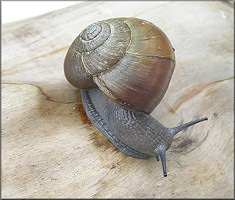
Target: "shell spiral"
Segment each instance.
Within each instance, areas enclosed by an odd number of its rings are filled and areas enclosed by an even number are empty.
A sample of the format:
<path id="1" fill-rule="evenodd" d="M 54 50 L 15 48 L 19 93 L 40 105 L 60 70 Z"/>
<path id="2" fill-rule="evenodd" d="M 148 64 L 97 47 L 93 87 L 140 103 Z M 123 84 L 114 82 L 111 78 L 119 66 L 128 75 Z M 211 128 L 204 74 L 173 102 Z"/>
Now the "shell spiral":
<path id="1" fill-rule="evenodd" d="M 66 78 L 74 86 L 81 89 L 89 89 L 98 86 L 106 96 L 116 103 L 125 108 L 137 112 L 151 113 L 163 97 L 168 87 L 172 74 L 174 70 L 175 62 L 174 50 L 167 36 L 155 25 L 145 20 L 134 18 L 115 18 L 97 22 L 84 29 L 73 42 L 69 49 L 65 59 L 64 68 Z"/>

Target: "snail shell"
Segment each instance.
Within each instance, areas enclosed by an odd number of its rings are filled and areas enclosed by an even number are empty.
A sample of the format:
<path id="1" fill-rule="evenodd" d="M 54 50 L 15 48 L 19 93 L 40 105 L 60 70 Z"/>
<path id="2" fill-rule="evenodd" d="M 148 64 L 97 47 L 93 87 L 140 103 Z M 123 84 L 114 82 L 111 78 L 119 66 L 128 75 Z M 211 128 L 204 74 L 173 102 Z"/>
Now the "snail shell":
<path id="1" fill-rule="evenodd" d="M 175 62 L 174 50 L 167 36 L 155 25 L 145 20 L 133 18 L 115 18 L 97 22 L 84 29 L 74 41 L 69 49 L 65 59 L 65 75 L 68 81 L 73 85 L 81 89 L 89 89 L 98 86 L 103 93 L 114 102 L 127 109 L 137 112 L 151 113 L 153 109 L 157 106 L 163 97 L 168 87 L 172 74 L 174 70 Z"/>

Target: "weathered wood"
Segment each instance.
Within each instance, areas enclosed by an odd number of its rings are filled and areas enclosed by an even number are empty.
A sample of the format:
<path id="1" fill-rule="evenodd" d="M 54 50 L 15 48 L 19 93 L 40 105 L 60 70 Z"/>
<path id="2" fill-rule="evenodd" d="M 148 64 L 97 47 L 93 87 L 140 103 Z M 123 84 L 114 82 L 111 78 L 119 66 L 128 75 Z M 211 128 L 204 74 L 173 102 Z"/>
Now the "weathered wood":
<path id="1" fill-rule="evenodd" d="M 4 25 L 2 31 L 2 198 L 8 198 L 147 198 L 233 198 L 234 159 L 233 112 L 233 8 L 229 3 L 218 2 L 87 2 L 34 18 Z M 167 167 L 168 175 L 165 179 L 162 174 L 161 163 L 152 158 L 143 160 L 128 157 L 117 151 L 107 139 L 90 124 L 81 105 L 81 99 L 79 91 L 69 84 L 63 74 L 63 60 L 70 44 L 83 28 L 98 20 L 107 19 L 113 17 L 136 17 L 148 20 L 160 27 L 168 36 L 176 50 L 176 67 L 168 90 L 162 101 L 152 114 L 156 118 L 168 127 L 172 127 L 197 118 L 207 116 L 209 120 L 189 128 L 176 137 L 167 153 Z"/>

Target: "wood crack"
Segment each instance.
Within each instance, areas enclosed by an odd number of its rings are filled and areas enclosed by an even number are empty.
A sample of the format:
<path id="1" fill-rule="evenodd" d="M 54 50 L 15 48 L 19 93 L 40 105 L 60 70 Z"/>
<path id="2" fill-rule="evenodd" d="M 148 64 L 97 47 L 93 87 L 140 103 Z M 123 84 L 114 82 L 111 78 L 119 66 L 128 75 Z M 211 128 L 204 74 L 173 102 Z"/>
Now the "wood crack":
<path id="1" fill-rule="evenodd" d="M 58 100 L 51 97 L 47 94 L 43 90 L 40 86 L 30 83 L 17 83 L 11 82 L 13 83 L 5 82 L 1 84 L 12 85 L 27 85 L 36 87 L 45 98 L 47 100 L 55 103 L 64 104 L 81 104 L 80 102 L 66 101 L 68 102 L 64 101 Z"/>
<path id="2" fill-rule="evenodd" d="M 151 5 L 151 7 L 146 9 L 146 10 L 140 12 L 130 17 L 133 17 L 134 18 L 143 14 L 145 14 L 145 13 L 158 8 L 164 6 L 168 5 L 169 4 L 174 3 L 172 2 L 167 2 L 167 3 L 153 7 Z"/>
<path id="3" fill-rule="evenodd" d="M 41 58 L 48 56 L 53 55 L 59 52 L 67 49 L 68 48 L 70 47 L 68 46 L 66 46 L 59 49 L 54 50 L 56 51 L 52 51 L 48 53 L 40 55 L 41 56 L 33 57 L 33 58 L 21 63 L 17 64 L 17 65 L 2 71 L 2 75 L 6 72 L 15 68 L 19 66 L 19 65 L 23 65 L 38 59 Z"/>
<path id="4" fill-rule="evenodd" d="M 196 89 L 193 88 L 195 88 L 194 85 L 192 90 L 191 88 L 191 91 L 187 91 L 187 93 L 182 95 L 182 96 L 178 98 L 174 105 L 172 109 L 174 110 L 174 112 L 184 103 L 200 93 L 204 91 L 204 90 L 212 85 L 226 81 L 234 79 L 234 77 L 228 77 L 230 78 L 226 78 L 221 80 L 214 81 L 200 87 L 200 86 Z"/>

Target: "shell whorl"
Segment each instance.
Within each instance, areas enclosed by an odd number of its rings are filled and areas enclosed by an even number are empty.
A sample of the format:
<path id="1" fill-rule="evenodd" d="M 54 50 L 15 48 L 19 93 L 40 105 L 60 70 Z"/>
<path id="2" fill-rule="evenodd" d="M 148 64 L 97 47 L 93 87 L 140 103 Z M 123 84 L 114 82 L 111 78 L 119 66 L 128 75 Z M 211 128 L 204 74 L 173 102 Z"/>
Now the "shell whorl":
<path id="1" fill-rule="evenodd" d="M 131 30 L 129 28 L 126 24 L 119 20 L 109 20 L 105 22 L 98 22 L 93 24 L 89 26 L 82 32 L 78 42 L 77 48 L 77 52 L 81 53 L 81 58 L 85 69 L 90 75 L 95 76 L 100 72 L 102 72 L 115 65 L 124 55 L 127 48 L 130 43 L 131 34 Z"/>
<path id="2" fill-rule="evenodd" d="M 89 41 L 94 39 L 95 37 L 99 36 L 99 35 L 102 30 L 101 24 L 96 23 L 98 24 L 93 24 L 89 26 L 89 27 L 85 29 L 81 35 L 81 39 L 86 40 L 84 41 Z M 108 39 L 108 34 L 107 35 L 106 39 L 107 37 Z M 110 35 L 110 31 L 108 32 Z"/>
<path id="3" fill-rule="evenodd" d="M 111 32 L 110 26 L 108 24 L 100 22 L 96 23 L 95 23 L 89 26 L 84 30 L 82 32 L 80 35 L 78 44 L 76 47 L 77 51 L 80 53 L 92 51 L 96 49 L 102 45 L 109 37 Z"/>

